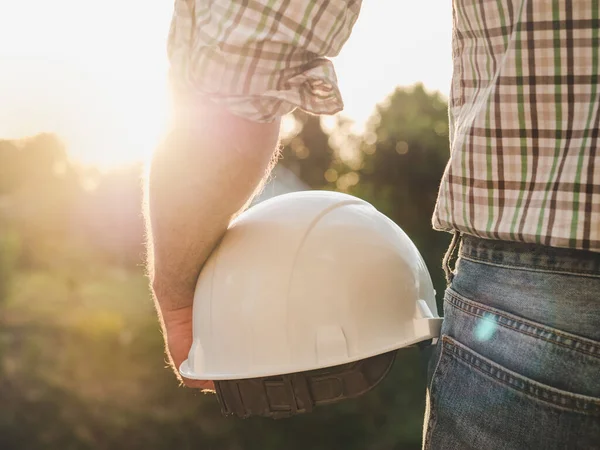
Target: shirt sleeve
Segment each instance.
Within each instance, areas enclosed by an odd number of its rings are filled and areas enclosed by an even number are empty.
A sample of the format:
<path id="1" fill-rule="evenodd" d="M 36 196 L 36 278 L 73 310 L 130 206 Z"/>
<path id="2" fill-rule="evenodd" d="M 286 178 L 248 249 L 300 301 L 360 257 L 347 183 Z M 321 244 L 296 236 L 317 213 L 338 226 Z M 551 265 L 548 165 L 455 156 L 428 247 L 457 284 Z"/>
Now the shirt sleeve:
<path id="1" fill-rule="evenodd" d="M 223 1 L 201 0 L 175 0 L 175 9 L 169 36 L 168 48 L 171 80 L 179 96 L 186 96 L 186 102 L 192 102 L 195 96 L 207 97 L 224 106 L 232 113 L 257 122 L 269 122 L 299 107 L 312 114 L 333 114 L 344 108 L 333 65 L 328 58 L 336 56 L 349 36 L 360 11 L 361 0 L 237 0 Z"/>

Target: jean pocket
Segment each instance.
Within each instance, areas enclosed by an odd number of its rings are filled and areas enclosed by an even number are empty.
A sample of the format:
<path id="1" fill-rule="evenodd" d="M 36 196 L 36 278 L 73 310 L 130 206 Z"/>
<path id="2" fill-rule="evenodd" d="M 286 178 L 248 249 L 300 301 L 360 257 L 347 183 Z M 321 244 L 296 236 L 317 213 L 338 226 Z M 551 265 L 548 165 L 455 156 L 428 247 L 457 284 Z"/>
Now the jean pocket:
<path id="1" fill-rule="evenodd" d="M 424 449 L 582 449 L 600 449 L 600 399 L 568 392 L 545 385 L 514 372 L 479 354 L 454 338 L 444 335 L 440 342 L 439 355 L 428 392 L 427 416 Z"/>

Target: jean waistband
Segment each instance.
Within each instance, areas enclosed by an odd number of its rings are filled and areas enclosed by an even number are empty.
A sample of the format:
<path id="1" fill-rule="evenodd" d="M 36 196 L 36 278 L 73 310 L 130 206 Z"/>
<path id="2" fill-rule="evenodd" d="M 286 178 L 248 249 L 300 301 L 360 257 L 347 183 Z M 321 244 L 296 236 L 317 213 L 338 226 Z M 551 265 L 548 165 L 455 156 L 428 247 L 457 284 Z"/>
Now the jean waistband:
<path id="1" fill-rule="evenodd" d="M 536 244 L 517 242 L 484 239 L 469 235 L 462 235 L 459 251 L 459 257 L 469 260 L 498 266 L 554 272 L 571 273 L 579 275 L 600 276 L 600 253 L 582 250 L 552 247 Z"/>

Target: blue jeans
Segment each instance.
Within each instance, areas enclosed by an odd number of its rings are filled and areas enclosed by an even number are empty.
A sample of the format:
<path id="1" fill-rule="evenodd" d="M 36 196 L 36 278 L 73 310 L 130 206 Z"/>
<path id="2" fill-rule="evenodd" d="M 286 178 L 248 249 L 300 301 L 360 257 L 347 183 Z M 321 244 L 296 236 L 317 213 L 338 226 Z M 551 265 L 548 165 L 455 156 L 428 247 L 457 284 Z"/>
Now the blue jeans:
<path id="1" fill-rule="evenodd" d="M 430 360 L 427 405 L 424 428 L 424 449 L 519 449 L 600 449 L 600 254 L 525 244 L 486 240 L 465 236 L 462 240 L 456 271 L 444 297 L 444 320 L 440 339 Z"/>

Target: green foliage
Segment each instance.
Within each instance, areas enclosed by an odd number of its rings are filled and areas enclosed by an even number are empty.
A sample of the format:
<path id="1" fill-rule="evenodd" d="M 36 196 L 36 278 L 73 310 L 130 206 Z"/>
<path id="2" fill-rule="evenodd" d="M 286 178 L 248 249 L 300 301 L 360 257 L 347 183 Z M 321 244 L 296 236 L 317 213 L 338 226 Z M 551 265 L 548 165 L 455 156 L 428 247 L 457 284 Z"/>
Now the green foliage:
<path id="1" fill-rule="evenodd" d="M 10 293 L 13 283 L 16 268 L 20 254 L 20 236 L 13 230 L 8 229 L 2 230 L 0 227 L 0 306 L 6 301 Z"/>
<path id="2" fill-rule="evenodd" d="M 293 116 L 301 128 L 301 132 L 289 140 L 283 148 L 279 163 L 291 170 L 296 176 L 313 189 L 324 189 L 334 187 L 326 180 L 325 173 L 336 162 L 336 154 L 329 144 L 329 137 L 324 131 L 321 126 L 319 117 L 296 111 Z"/>

